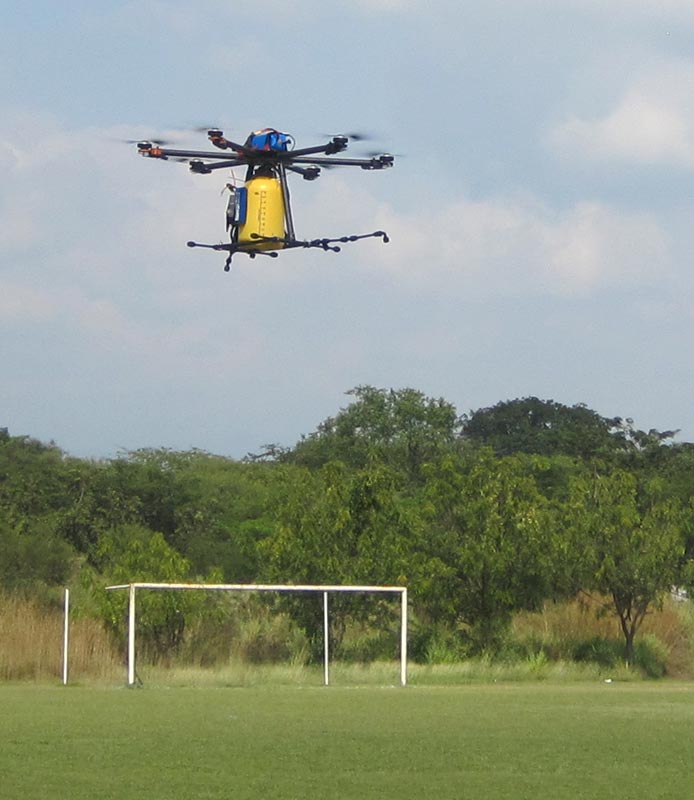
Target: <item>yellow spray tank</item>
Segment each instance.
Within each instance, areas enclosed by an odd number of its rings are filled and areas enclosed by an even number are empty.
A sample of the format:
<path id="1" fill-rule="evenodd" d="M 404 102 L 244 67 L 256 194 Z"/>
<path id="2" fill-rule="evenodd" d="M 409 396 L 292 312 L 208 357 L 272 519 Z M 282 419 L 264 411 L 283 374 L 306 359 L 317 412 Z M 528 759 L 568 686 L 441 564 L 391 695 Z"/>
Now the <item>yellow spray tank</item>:
<path id="1" fill-rule="evenodd" d="M 285 244 L 281 241 L 259 242 L 258 237 L 284 240 L 285 236 L 285 204 L 281 182 L 278 177 L 256 175 L 247 180 L 242 191 L 241 206 L 239 213 L 238 244 L 255 245 L 253 249 L 261 251 L 281 249 Z"/>

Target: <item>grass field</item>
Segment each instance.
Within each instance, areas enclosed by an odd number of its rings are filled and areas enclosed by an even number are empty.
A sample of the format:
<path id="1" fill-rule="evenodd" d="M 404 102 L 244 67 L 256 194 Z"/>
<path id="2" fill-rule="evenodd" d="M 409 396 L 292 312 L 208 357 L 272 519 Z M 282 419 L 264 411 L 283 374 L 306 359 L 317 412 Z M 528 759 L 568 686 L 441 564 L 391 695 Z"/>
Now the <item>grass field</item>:
<path id="1" fill-rule="evenodd" d="M 151 686 L 139 689 L 13 684 L 0 685 L 0 796 L 5 800 L 142 799 L 155 800 L 225 798 L 341 800 L 379 798 L 461 800 L 590 800 L 625 800 L 691 797 L 694 775 L 691 743 L 694 726 L 694 683 L 606 683 L 597 681 L 571 684 L 545 683 L 476 684 L 456 687 L 360 688 L 306 686 L 269 686 L 213 688 L 170 688 Z"/>

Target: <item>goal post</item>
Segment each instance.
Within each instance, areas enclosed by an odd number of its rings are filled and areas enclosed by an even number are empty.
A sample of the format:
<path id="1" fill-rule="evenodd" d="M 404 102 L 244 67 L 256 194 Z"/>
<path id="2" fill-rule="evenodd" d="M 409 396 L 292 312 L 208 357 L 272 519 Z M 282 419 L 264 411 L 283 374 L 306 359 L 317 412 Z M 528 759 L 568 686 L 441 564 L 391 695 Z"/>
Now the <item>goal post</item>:
<path id="1" fill-rule="evenodd" d="M 232 592 L 244 592 L 307 593 L 322 594 L 323 600 L 324 675 L 324 685 L 329 686 L 329 594 L 334 593 L 367 593 L 400 595 L 400 682 L 402 686 L 407 686 L 407 608 L 408 604 L 407 587 L 399 586 L 360 585 L 284 584 L 223 584 L 135 582 L 105 587 L 107 591 L 128 590 L 128 633 L 127 684 L 132 687 L 136 681 L 135 668 L 136 590 L 164 590 L 185 591 L 194 590 Z"/>

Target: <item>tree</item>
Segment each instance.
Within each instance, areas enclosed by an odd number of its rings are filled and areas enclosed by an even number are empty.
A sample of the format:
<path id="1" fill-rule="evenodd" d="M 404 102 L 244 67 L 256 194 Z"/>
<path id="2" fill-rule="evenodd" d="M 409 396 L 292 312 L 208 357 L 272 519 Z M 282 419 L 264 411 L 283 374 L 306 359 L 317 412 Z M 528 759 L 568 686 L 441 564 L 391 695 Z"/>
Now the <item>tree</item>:
<path id="1" fill-rule="evenodd" d="M 67 456 L 54 444 L 45 444 L 26 436 L 11 437 L 3 428 L 0 432 L 0 584 L 5 587 L 26 589 L 41 584 L 54 585 L 64 583 L 76 565 L 77 555 L 70 540 L 64 536 L 62 521 L 75 502 L 73 474 L 80 462 Z"/>
<path id="2" fill-rule="evenodd" d="M 138 525 L 125 525 L 104 533 L 99 541 L 95 556 L 96 563 L 102 575 L 110 582 L 117 585 L 135 582 L 182 582 L 190 578 L 190 563 L 167 544 L 162 534 Z M 138 626 L 144 641 L 154 654 L 163 655 L 181 645 L 186 624 L 186 614 L 192 612 L 200 602 L 188 592 L 172 592 L 146 592 L 138 606 Z M 122 639 L 125 635 L 124 623 L 126 598 L 120 593 L 105 592 L 96 590 L 101 603 L 101 610 L 106 626 Z"/>
<path id="3" fill-rule="evenodd" d="M 611 609 L 617 617 L 624 638 L 626 659 L 631 664 L 634 660 L 634 640 L 647 613 L 661 602 L 663 595 L 681 580 L 684 552 L 685 532 L 691 526 L 691 516 L 677 500 L 663 497 L 662 488 L 657 481 L 640 486 L 635 475 L 620 469 L 604 474 L 586 475 L 572 479 L 569 501 L 564 509 L 565 524 L 572 534 L 577 567 L 582 572 L 585 587 L 609 598 Z"/>
<path id="4" fill-rule="evenodd" d="M 227 581 L 240 582 L 255 580 L 259 567 L 256 544 L 272 531 L 273 522 L 270 516 L 271 498 L 280 473 L 290 467 L 279 464 L 241 462 L 197 450 L 175 451 L 163 448 L 132 451 L 107 464 L 101 471 L 100 480 L 82 504 L 83 509 L 91 497 L 96 498 L 94 516 L 101 520 L 101 530 L 126 524 L 137 524 L 162 533 L 167 543 L 189 560 L 194 571 L 202 573 L 218 567 Z"/>
<path id="5" fill-rule="evenodd" d="M 463 438 L 468 441 L 491 447 L 497 455 L 508 455 L 521 452 L 548 456 L 560 454 L 583 458 L 609 455 L 627 448 L 627 438 L 623 420 L 617 417 L 611 419 L 603 417 L 582 404 L 567 406 L 552 400 L 541 400 L 536 397 L 528 397 L 519 399 L 501 402 L 492 407 L 480 409 L 463 417 Z"/>
<path id="6" fill-rule="evenodd" d="M 442 399 L 433 399 L 414 389 L 387 390 L 366 386 L 359 386 L 347 393 L 356 399 L 349 406 L 320 424 L 317 430 L 298 443 L 293 450 L 282 455 L 282 459 L 311 468 L 318 468 L 331 461 L 340 461 L 352 468 L 364 468 L 372 461 L 382 462 L 403 472 L 406 477 L 416 482 L 421 480 L 423 465 L 454 446 L 460 430 L 460 421 L 454 406 Z"/>
<path id="7" fill-rule="evenodd" d="M 0 508 L 4 509 L 10 521 L 21 528 L 30 519 L 50 514 L 69 505 L 69 480 L 66 467 L 67 459 L 64 453 L 56 446 L 52 444 L 47 445 L 26 436 L 11 437 L 5 434 L 0 440 Z"/>
<path id="8" fill-rule="evenodd" d="M 434 617 L 453 625 L 464 623 L 471 641 L 479 650 L 493 647 L 514 610 L 536 608 L 548 596 L 552 581 L 553 529 L 548 505 L 523 461 L 514 457 L 498 458 L 486 447 L 467 459 L 449 456 L 431 470 L 424 495 L 428 522 L 426 538 L 421 541 L 421 568 L 415 582 L 416 593 L 430 609 Z"/>
<path id="9" fill-rule="evenodd" d="M 175 529 L 174 544 L 190 561 L 195 571 L 202 572 L 218 566 L 227 582 L 252 582 L 257 579 L 262 566 L 258 550 L 258 545 L 274 531 L 274 520 L 272 511 L 283 474 L 293 468 L 282 464 L 240 462 L 204 453 L 198 453 L 176 472 L 176 485 L 180 490 L 180 498 L 175 507 Z"/>
<path id="10" fill-rule="evenodd" d="M 407 581 L 405 544 L 408 540 L 409 518 L 399 499 L 393 470 L 379 464 L 353 472 L 340 463 L 333 462 L 314 472 L 304 469 L 288 473 L 286 486 L 277 508 L 278 521 L 275 534 L 262 545 L 267 558 L 266 573 L 269 580 L 287 583 L 369 584 L 400 584 Z M 340 595 L 331 600 L 331 637 L 333 646 L 338 648 L 348 620 L 360 616 L 365 608 L 362 599 L 354 596 Z M 319 605 L 289 597 L 282 601 L 315 645 L 321 637 L 321 611 Z"/>
<path id="11" fill-rule="evenodd" d="M 47 521 L 39 519 L 30 521 L 20 529 L 8 521 L 0 510 L 0 586 L 4 589 L 35 589 L 38 583 L 49 586 L 65 584 L 76 562 L 76 554 L 69 544 L 58 536 Z"/>

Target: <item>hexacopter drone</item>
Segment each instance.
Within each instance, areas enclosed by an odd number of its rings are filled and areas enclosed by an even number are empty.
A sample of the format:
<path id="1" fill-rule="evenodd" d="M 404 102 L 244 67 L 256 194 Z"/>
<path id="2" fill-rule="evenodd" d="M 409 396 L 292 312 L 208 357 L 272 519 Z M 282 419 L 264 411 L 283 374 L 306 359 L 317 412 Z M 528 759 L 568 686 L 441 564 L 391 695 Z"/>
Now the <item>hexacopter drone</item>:
<path id="1" fill-rule="evenodd" d="M 207 133 L 211 143 L 224 153 L 173 149 L 166 148 L 161 142 L 137 141 L 137 149 L 142 156 L 166 160 L 170 158 L 188 163 L 191 171 L 198 174 L 208 174 L 215 170 L 245 166 L 246 170 L 243 186 L 227 184 L 230 194 L 226 211 L 226 221 L 230 239 L 228 243 L 205 244 L 189 241 L 188 247 L 201 247 L 228 253 L 224 269 L 228 272 L 234 253 L 244 253 L 253 258 L 260 254 L 277 257 L 278 251 L 293 248 L 319 248 L 327 251 L 340 252 L 339 244 L 375 237 L 386 243 L 390 240 L 384 231 L 331 238 L 300 240 L 295 236 L 287 178 L 288 171 L 299 174 L 306 180 L 314 180 L 319 177 L 322 166 L 357 166 L 365 170 L 378 170 L 394 166 L 394 155 L 380 154 L 364 158 L 339 158 L 333 157 L 347 149 L 350 136 L 334 135 L 327 144 L 295 149 L 293 136 L 273 129 L 265 129 L 251 133 L 242 145 L 225 138 L 221 129 L 210 129 Z"/>

